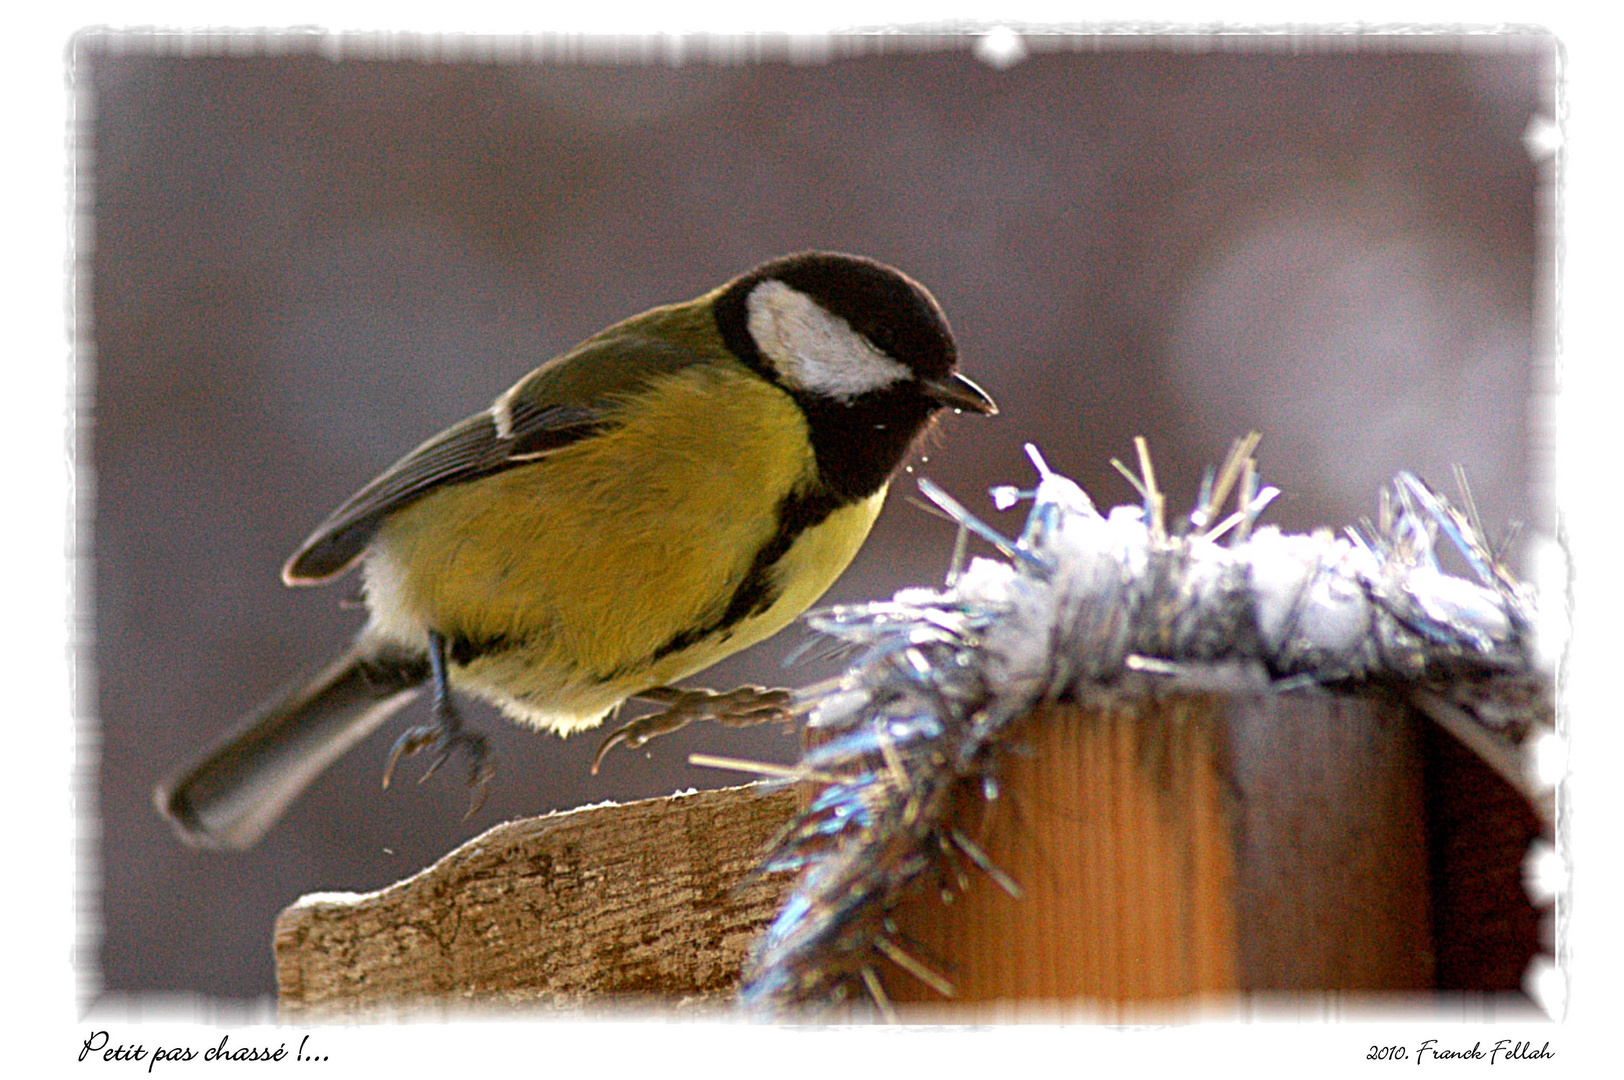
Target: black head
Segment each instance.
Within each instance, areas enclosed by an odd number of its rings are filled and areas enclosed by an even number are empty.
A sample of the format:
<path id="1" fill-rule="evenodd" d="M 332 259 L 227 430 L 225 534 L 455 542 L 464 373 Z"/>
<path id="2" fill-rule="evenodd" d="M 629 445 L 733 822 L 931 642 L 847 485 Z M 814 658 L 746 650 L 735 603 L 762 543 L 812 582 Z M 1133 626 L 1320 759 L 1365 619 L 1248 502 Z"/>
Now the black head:
<path id="1" fill-rule="evenodd" d="M 727 285 L 715 304 L 715 317 L 725 344 L 746 364 L 793 396 L 806 415 L 822 479 L 842 499 L 862 498 L 876 491 L 900 464 L 912 442 L 941 408 L 955 408 L 990 414 L 997 410 L 990 398 L 956 371 L 956 346 L 941 307 L 924 287 L 896 269 L 866 258 L 811 251 L 766 262 Z"/>

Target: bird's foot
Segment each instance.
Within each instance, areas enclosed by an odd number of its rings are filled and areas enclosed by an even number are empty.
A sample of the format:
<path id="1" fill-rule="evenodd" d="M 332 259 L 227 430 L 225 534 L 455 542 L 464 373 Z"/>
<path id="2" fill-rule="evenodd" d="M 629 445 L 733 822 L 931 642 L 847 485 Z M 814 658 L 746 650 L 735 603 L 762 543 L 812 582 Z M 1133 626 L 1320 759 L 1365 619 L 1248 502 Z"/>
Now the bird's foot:
<path id="1" fill-rule="evenodd" d="M 657 737 L 680 729 L 697 720 L 709 720 L 736 727 L 749 726 L 785 718 L 789 713 L 791 693 L 788 689 L 745 686 L 723 693 L 706 690 L 659 686 L 647 689 L 633 696 L 665 705 L 663 710 L 631 721 L 606 737 L 595 754 L 591 769 L 594 775 L 610 749 L 621 744 L 632 750 Z"/>
<path id="2" fill-rule="evenodd" d="M 430 724 L 412 727 L 403 732 L 394 744 L 383 777 L 383 787 L 388 787 L 397 764 L 402 758 L 412 756 L 425 748 L 436 747 L 439 751 L 418 781 L 428 780 L 454 753 L 462 753 L 469 761 L 467 784 L 472 791 L 469 808 L 464 817 L 470 817 L 482 807 L 487 794 L 487 783 L 495 773 L 495 761 L 490 753 L 486 737 L 479 732 L 464 728 L 454 710 L 436 708 Z"/>

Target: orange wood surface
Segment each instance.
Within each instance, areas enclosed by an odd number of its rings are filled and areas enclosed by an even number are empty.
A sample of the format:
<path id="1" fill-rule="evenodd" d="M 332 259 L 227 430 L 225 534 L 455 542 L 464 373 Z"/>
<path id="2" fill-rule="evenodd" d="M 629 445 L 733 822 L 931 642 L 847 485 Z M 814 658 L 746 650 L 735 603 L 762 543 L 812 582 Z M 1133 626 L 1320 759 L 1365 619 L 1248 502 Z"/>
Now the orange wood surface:
<path id="1" fill-rule="evenodd" d="M 910 953 L 954 984 L 956 1003 L 1047 1003 L 1115 1015 L 1124 1006 L 1226 1005 L 1242 990 L 1413 989 L 1429 986 L 1432 973 L 1420 773 L 1410 715 L 1390 702 L 1316 695 L 1189 695 L 1097 705 L 1043 707 L 1012 733 L 999 770 L 1000 796 L 988 804 L 968 781 L 958 799 L 959 824 L 1019 886 L 1022 896 L 1013 898 L 984 873 L 969 871 L 970 888 L 945 905 L 934 881 L 898 913 L 897 924 Z M 887 994 L 898 1003 L 945 1003 L 941 994 L 889 963 L 882 977 Z"/>

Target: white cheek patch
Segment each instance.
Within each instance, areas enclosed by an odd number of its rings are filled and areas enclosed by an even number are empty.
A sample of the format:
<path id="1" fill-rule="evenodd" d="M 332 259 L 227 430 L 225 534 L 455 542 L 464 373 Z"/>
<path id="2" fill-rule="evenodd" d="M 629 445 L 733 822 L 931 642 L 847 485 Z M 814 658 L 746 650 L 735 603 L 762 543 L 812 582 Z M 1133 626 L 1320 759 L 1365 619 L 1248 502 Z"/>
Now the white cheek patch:
<path id="1" fill-rule="evenodd" d="M 880 352 L 841 318 L 832 314 L 806 295 L 777 280 L 766 280 L 755 286 L 747 299 L 748 328 L 753 340 L 781 379 L 791 387 L 848 402 L 856 397 L 911 377 L 913 373 L 904 365 Z"/>

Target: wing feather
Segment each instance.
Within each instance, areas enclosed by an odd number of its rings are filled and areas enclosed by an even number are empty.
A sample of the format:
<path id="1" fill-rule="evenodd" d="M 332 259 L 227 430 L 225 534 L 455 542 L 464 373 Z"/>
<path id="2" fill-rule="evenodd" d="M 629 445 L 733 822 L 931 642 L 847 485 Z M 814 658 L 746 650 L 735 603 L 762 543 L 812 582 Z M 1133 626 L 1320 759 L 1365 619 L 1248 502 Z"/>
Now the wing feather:
<path id="1" fill-rule="evenodd" d="M 338 575 L 357 560 L 388 515 L 447 485 L 467 482 L 531 462 L 604 429 L 616 404 L 644 387 L 650 379 L 706 359 L 706 351 L 680 347 L 625 330 L 601 335 L 531 373 L 498 399 L 493 408 L 471 416 L 423 443 L 372 481 L 330 515 L 286 563 L 282 578 L 289 584 L 314 584 Z"/>

